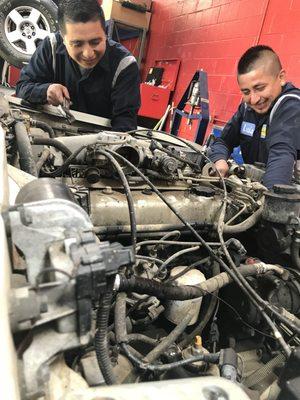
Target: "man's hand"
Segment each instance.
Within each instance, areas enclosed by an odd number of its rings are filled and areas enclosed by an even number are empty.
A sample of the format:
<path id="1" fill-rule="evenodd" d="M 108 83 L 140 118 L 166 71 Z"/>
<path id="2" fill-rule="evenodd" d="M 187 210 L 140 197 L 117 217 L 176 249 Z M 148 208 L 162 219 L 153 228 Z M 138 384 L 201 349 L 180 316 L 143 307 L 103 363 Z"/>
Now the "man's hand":
<path id="1" fill-rule="evenodd" d="M 60 84 L 52 84 L 48 87 L 47 94 L 47 102 L 52 105 L 57 106 L 61 104 L 63 104 L 65 99 L 69 102 L 70 102 L 70 96 L 67 88 L 64 86 Z"/>
<path id="2" fill-rule="evenodd" d="M 228 164 L 226 160 L 219 160 L 214 163 L 215 167 L 219 172 L 222 177 L 226 177 L 228 173 L 229 168 Z"/>

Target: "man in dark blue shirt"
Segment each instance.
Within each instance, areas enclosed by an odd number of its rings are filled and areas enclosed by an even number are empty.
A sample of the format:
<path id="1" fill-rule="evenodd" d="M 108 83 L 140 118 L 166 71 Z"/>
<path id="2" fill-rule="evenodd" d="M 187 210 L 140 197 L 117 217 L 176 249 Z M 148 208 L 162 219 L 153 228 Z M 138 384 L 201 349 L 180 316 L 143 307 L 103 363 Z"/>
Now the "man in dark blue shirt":
<path id="1" fill-rule="evenodd" d="M 243 97 L 243 102 L 231 119 L 224 127 L 221 137 L 216 140 L 211 147 L 210 157 L 222 176 L 226 176 L 228 169 L 227 161 L 234 147 L 240 145 L 243 158 L 245 163 L 253 164 L 258 161 L 266 164 L 266 170 L 263 180 L 264 185 L 270 190 L 274 184 L 291 184 L 295 164 L 299 155 L 300 145 L 300 90 L 291 84 L 286 82 L 285 72 L 276 53 L 268 46 L 258 45 L 247 50 L 239 61 L 238 66 L 237 80 Z"/>
<path id="2" fill-rule="evenodd" d="M 72 109 L 111 119 L 112 129 L 122 131 L 136 129 L 137 124 L 136 117 L 140 104 L 140 95 L 139 86 L 140 82 L 138 66 L 134 57 L 122 45 L 107 39 L 105 32 L 105 21 L 103 11 L 96 0 L 65 0 L 60 2 L 58 9 L 58 21 L 61 32 L 46 38 L 38 47 L 27 66 L 23 67 L 16 91 L 17 96 L 37 105 L 46 103 L 56 105 L 71 101 Z"/>

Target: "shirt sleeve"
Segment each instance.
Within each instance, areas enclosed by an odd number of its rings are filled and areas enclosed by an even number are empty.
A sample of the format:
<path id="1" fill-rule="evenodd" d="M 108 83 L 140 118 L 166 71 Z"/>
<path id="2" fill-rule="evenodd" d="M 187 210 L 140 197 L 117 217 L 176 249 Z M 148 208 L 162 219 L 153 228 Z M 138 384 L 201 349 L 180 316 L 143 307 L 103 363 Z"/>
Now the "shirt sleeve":
<path id="1" fill-rule="evenodd" d="M 140 80 L 139 71 L 136 61 L 122 71 L 118 77 L 111 94 L 112 106 L 112 117 L 111 121 L 112 129 L 118 131 L 127 131 L 137 129 L 137 113 L 140 106 Z"/>
<path id="2" fill-rule="evenodd" d="M 243 116 L 244 104 L 242 103 L 239 107 L 237 112 L 233 116 L 224 127 L 220 138 L 217 138 L 211 146 L 208 154 L 210 158 L 213 162 L 220 160 L 227 160 L 235 147 L 239 145 L 240 139 L 240 130 L 242 122 Z"/>
<path id="3" fill-rule="evenodd" d="M 20 78 L 16 86 L 16 96 L 35 104 L 44 104 L 47 100 L 47 90 L 49 86 L 54 80 L 54 74 L 52 64 L 52 52 L 49 38 L 46 38 L 37 48 L 35 52 L 32 56 L 29 62 L 21 71 Z"/>
<path id="4" fill-rule="evenodd" d="M 299 144 L 300 108 L 300 100 L 290 98 L 286 98 L 274 114 L 274 116 L 270 126 L 267 138 L 268 158 L 266 168 L 266 172 L 263 179 L 263 183 L 268 189 L 272 188 L 274 184 L 291 184 L 295 162 L 297 159 L 297 152 L 300 148 Z"/>

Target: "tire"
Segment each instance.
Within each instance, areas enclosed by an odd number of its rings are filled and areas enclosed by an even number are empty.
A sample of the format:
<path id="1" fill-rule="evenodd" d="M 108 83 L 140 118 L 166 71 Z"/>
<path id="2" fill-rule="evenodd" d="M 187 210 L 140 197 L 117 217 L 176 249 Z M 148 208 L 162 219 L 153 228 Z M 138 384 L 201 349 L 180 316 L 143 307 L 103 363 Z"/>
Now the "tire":
<path id="1" fill-rule="evenodd" d="M 33 54 L 40 41 L 44 39 L 50 32 L 55 32 L 58 30 L 57 21 L 57 5 L 51 0 L 0 0 L 0 55 L 11 65 L 21 68 L 24 63 L 28 63 L 32 54 Z"/>

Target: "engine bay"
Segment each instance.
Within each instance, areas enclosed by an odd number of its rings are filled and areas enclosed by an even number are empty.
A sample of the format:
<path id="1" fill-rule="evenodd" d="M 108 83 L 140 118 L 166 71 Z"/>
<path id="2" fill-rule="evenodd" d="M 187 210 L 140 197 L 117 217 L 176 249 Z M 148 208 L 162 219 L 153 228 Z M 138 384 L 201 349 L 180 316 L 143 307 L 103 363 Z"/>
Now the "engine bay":
<path id="1" fill-rule="evenodd" d="M 278 400 L 299 398 L 300 360 L 300 252 L 300 192 L 297 186 L 276 185 L 271 192 L 262 185 L 263 167 L 230 163 L 229 177 L 218 177 L 205 148 L 167 133 L 145 129 L 129 132 L 113 132 L 95 125 L 79 122 L 69 125 L 62 117 L 22 106 L 11 99 L 0 97 L 0 114 L 3 158 L 7 159 L 2 186 L 4 193 L 9 180 L 19 187 L 12 201 L 2 200 L 3 265 L 8 265 L 10 283 L 8 307 L 10 328 L 16 360 L 20 398 L 70 399 L 131 398 L 147 399 L 163 396 L 178 398 Z"/>

